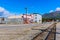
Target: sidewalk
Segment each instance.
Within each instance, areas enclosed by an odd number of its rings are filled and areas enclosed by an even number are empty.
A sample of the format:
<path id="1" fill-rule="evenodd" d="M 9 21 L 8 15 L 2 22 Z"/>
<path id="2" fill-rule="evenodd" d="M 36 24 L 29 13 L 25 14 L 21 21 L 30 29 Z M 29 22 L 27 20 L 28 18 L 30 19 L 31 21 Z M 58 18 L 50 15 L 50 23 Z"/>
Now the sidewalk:
<path id="1" fill-rule="evenodd" d="M 60 24 L 59 22 L 56 26 L 56 40 L 60 40 Z"/>

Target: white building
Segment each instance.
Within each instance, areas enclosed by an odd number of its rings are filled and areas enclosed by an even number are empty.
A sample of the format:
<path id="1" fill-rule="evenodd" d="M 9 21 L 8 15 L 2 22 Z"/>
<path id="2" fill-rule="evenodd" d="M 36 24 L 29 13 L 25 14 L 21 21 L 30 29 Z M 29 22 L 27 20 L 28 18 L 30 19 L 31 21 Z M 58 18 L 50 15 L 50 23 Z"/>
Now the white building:
<path id="1" fill-rule="evenodd" d="M 7 19 L 6 23 L 9 24 L 22 24 L 23 22 L 23 20 L 22 15 L 14 16 L 16 15 L 12 16 L 9 16 Z"/>
<path id="2" fill-rule="evenodd" d="M 14 23 L 21 24 L 22 24 L 26 22 L 26 16 L 27 18 L 27 22 L 30 23 L 42 23 L 42 16 L 41 15 L 37 13 L 32 13 L 34 14 L 25 15 L 21 15 L 15 16 L 17 15 L 11 16 L 9 16 L 6 21 L 7 24 L 11 23 L 16 24 Z"/>
<path id="3" fill-rule="evenodd" d="M 41 15 L 37 13 L 33 13 L 33 22 L 38 23 L 42 23 L 42 16 Z"/>
<path id="4" fill-rule="evenodd" d="M 32 13 L 34 14 L 25 15 L 22 17 L 26 19 L 27 16 L 27 21 L 29 21 L 31 23 L 42 23 L 42 16 L 41 15 L 37 13 Z"/>

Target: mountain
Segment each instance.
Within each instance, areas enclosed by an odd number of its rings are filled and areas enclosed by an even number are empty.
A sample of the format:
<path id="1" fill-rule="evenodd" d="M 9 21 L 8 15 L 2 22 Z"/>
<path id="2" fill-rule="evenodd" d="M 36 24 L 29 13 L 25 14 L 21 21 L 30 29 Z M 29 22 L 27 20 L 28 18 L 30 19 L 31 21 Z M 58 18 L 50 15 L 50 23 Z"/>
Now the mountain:
<path id="1" fill-rule="evenodd" d="M 46 13 L 41 16 L 44 18 L 60 18 L 60 11 L 54 11 L 56 12 Z"/>

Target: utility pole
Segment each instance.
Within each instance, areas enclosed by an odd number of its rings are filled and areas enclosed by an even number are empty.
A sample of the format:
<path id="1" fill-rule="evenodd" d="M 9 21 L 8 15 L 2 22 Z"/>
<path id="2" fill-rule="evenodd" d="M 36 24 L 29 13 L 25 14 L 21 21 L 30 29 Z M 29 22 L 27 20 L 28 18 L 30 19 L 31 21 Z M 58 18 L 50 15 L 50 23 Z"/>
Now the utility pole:
<path id="1" fill-rule="evenodd" d="M 26 12 L 27 15 L 27 10 L 28 12 L 27 8 L 25 8 Z"/>
<path id="2" fill-rule="evenodd" d="M 27 10 L 28 12 L 27 8 L 25 8 L 26 12 L 26 24 L 27 22 Z"/>

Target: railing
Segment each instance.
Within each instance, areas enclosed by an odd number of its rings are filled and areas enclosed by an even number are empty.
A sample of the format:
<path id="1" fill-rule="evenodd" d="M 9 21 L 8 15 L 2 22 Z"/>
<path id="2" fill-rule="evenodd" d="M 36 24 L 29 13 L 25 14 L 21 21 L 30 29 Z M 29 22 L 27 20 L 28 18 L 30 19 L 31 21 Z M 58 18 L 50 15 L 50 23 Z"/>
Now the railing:
<path id="1" fill-rule="evenodd" d="M 43 30 L 39 29 L 33 29 L 36 30 L 41 30 L 43 32 L 40 33 L 31 40 L 55 40 L 56 36 L 55 32 L 56 34 L 56 23 L 54 23 L 51 25 L 46 29 L 41 29 Z M 46 34 L 45 35 L 45 33 L 46 33 Z"/>

